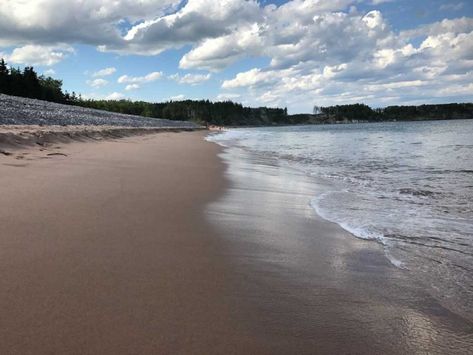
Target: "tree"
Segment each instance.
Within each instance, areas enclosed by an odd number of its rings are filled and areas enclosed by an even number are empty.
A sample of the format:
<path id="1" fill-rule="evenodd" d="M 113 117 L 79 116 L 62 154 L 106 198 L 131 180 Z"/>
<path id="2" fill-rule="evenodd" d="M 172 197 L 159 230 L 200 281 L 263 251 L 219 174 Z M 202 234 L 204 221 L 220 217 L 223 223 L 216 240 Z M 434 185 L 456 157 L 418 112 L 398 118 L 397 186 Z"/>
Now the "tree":
<path id="1" fill-rule="evenodd" d="M 3 58 L 0 61 L 0 93 L 8 93 L 9 91 L 8 83 L 9 75 L 9 71 L 7 66 Z"/>
<path id="2" fill-rule="evenodd" d="M 40 82 L 36 73 L 33 67 L 25 67 L 23 71 L 23 80 L 24 84 L 25 94 L 26 97 L 35 98 L 41 98 L 41 87 Z"/>

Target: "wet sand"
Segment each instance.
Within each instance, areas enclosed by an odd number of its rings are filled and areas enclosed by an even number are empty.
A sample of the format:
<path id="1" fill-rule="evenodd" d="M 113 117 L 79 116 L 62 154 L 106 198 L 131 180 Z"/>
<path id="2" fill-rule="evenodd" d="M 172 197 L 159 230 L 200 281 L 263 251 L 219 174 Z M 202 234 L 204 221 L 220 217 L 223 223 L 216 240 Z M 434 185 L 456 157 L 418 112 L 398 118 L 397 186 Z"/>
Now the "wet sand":
<path id="1" fill-rule="evenodd" d="M 314 189 L 279 168 L 246 164 L 242 157 L 225 157 L 236 163 L 228 166 L 218 158 L 219 147 L 203 141 L 204 132 L 166 133 L 90 143 L 78 143 L 15 151 L 10 155 L 0 155 L 0 354 L 71 354 L 240 353 L 269 354 L 308 353 L 467 353 L 473 349 L 473 325 L 459 315 L 451 313 L 431 298 L 402 271 L 391 266 L 377 245 L 355 239 L 333 224 L 321 220 L 310 210 L 306 199 Z"/>
<path id="2" fill-rule="evenodd" d="M 270 353 L 371 354 L 471 354 L 473 350 L 473 324 L 466 314 L 457 314 L 448 309 L 428 293 L 424 283 L 414 279 L 409 270 L 399 269 L 390 263 L 381 245 L 375 242 L 358 239 L 335 224 L 321 219 L 309 204 L 313 197 L 328 190 L 328 186 L 280 163 L 276 158 L 273 162 L 266 156 L 262 159 L 237 148 L 226 148 L 221 155 L 227 165 L 226 176 L 230 185 L 223 196 L 208 206 L 207 215 L 225 241 L 233 267 L 239 275 L 236 289 L 240 289 L 242 313 L 254 336 L 265 341 Z"/>

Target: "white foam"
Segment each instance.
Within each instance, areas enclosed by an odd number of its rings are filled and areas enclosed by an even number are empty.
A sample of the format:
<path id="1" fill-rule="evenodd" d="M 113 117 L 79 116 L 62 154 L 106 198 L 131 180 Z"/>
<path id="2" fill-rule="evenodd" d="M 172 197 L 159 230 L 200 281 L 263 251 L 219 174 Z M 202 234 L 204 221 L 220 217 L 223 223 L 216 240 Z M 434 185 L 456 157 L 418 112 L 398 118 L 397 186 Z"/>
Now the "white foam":
<path id="1" fill-rule="evenodd" d="M 368 226 L 356 226 L 348 221 L 343 221 L 342 218 L 338 218 L 330 214 L 328 210 L 324 210 L 321 206 L 321 201 L 332 195 L 340 193 L 340 191 L 328 191 L 311 200 L 310 204 L 319 216 L 329 221 L 337 224 L 354 236 L 360 239 L 367 240 L 373 240 L 383 245 L 385 254 L 387 258 L 393 266 L 402 269 L 406 268 L 403 262 L 394 257 L 389 250 L 389 241 L 385 238 L 383 233 L 374 230 Z"/>

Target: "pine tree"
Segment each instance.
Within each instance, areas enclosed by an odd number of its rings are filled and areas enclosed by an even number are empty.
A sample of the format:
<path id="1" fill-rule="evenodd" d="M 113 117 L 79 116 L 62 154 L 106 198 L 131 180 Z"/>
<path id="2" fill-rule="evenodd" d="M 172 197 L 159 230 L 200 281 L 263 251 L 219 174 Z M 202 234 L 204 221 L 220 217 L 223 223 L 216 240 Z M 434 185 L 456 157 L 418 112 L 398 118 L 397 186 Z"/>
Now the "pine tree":
<path id="1" fill-rule="evenodd" d="M 8 93 L 9 91 L 9 71 L 7 66 L 3 58 L 0 61 L 0 93 Z"/>

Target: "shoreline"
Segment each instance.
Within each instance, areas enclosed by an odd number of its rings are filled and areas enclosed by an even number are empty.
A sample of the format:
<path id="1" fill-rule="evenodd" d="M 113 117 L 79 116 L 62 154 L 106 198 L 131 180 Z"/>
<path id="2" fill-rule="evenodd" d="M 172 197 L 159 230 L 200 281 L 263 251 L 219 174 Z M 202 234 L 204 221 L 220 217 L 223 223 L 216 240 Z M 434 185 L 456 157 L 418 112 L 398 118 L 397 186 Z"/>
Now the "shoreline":
<path id="1" fill-rule="evenodd" d="M 449 349 L 452 354 L 473 348 L 472 325 L 441 307 L 386 260 L 381 250 L 369 242 L 355 239 L 338 226 L 318 218 L 306 202 L 309 185 L 280 169 L 251 163 L 204 139 L 208 132 L 182 132 L 128 137 L 123 139 L 42 147 L 16 150 L 14 156 L 0 156 L 0 277 L 2 317 L 0 324 L 0 350 L 10 353 L 100 353 L 104 354 L 147 353 L 311 353 L 397 353 Z"/>
<path id="2" fill-rule="evenodd" d="M 449 150 L 456 142 L 458 149 L 468 149 L 468 133 L 472 126 L 466 121 L 459 121 L 458 125 L 447 128 L 446 122 L 429 125 L 412 124 L 405 127 L 384 125 L 371 128 L 366 125 L 349 128 L 338 127 L 323 129 L 308 126 L 283 129 L 231 130 L 220 135 L 210 135 L 208 139 L 231 149 L 236 148 L 248 153 L 249 168 L 243 168 L 251 178 L 254 163 L 260 166 L 268 165 L 280 167 L 275 173 L 269 170 L 267 180 L 270 185 L 285 168 L 303 172 L 315 187 L 322 184 L 322 189 L 308 194 L 306 202 L 324 219 L 333 222 L 357 238 L 374 241 L 382 245 L 385 254 L 394 266 L 402 268 L 447 309 L 472 322 L 472 298 L 471 257 L 472 245 L 469 236 L 471 229 L 467 209 L 461 208 L 468 205 L 470 191 L 462 189 L 469 184 L 469 171 L 470 159 L 455 160 L 455 151 Z M 423 144 L 419 143 L 422 132 L 429 136 Z M 402 162 L 397 161 L 396 152 L 402 156 Z"/>
<path id="3" fill-rule="evenodd" d="M 386 353 L 390 354 L 428 352 L 469 353 L 473 348 L 473 324 L 467 317 L 448 309 L 404 269 L 394 266 L 386 255 L 385 247 L 379 243 L 357 237 L 337 224 L 321 217 L 310 204 L 313 197 L 327 190 L 329 186 L 322 182 L 316 183 L 302 172 L 294 170 L 236 148 L 224 147 L 221 156 L 227 164 L 226 176 L 230 183 L 230 190 L 207 209 L 210 218 L 231 246 L 232 254 L 243 279 L 253 281 L 253 287 L 245 287 L 252 292 L 253 308 L 261 311 L 253 315 L 254 327 L 259 323 L 258 331 L 266 335 L 286 329 L 288 338 L 297 337 L 300 341 L 291 345 L 301 353 L 310 353 L 310 345 L 318 349 L 316 353 L 352 352 L 357 353 Z"/>

